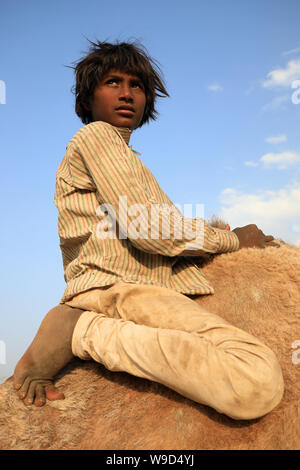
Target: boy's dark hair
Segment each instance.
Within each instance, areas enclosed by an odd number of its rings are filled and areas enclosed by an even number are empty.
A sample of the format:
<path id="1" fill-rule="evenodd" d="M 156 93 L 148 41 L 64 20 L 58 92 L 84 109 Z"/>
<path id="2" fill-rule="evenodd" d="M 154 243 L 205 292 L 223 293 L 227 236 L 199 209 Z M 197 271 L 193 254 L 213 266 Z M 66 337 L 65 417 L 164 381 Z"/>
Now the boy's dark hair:
<path id="1" fill-rule="evenodd" d="M 162 74 L 157 62 L 152 59 L 142 45 L 135 42 L 112 43 L 99 41 L 95 43 L 88 40 L 92 45 L 89 50 L 88 55 L 78 61 L 73 68 L 75 72 L 76 83 L 72 90 L 76 97 L 75 106 L 75 112 L 85 125 L 93 121 L 91 113 L 84 105 L 88 106 L 96 86 L 105 74 L 112 68 L 116 68 L 139 77 L 143 83 L 146 97 L 146 103 L 143 117 L 139 126 L 140 127 L 151 119 L 155 120 L 158 114 L 155 108 L 156 96 L 162 97 L 169 96 L 163 83 Z"/>

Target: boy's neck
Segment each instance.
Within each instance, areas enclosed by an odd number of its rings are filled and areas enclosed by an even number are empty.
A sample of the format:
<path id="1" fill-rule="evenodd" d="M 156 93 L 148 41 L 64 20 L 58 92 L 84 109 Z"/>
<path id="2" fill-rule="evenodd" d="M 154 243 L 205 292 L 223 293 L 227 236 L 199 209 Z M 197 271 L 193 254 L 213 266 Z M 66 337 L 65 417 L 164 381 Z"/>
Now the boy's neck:
<path id="1" fill-rule="evenodd" d="M 127 145 L 129 144 L 130 137 L 133 131 L 131 129 L 123 127 L 120 127 L 112 126 L 116 128 L 123 138 Z"/>

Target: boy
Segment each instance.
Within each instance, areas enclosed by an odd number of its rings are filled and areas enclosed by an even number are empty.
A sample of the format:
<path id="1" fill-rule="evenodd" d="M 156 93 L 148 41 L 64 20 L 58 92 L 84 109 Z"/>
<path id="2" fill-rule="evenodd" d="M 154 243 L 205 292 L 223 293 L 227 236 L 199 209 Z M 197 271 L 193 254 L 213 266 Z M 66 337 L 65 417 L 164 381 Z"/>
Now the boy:
<path id="1" fill-rule="evenodd" d="M 274 353 L 257 339 L 204 309 L 187 296 L 213 294 L 213 288 L 194 263 L 192 257 L 232 251 L 251 246 L 262 247 L 272 244 L 273 237 L 265 235 L 253 225 L 236 229 L 232 232 L 211 227 L 202 220 L 182 218 L 152 175 L 128 144 L 132 131 L 156 116 L 155 101 L 157 96 L 168 96 L 155 63 L 142 48 L 130 43 L 113 44 L 97 42 L 91 49 L 90 53 L 76 64 L 76 113 L 86 125 L 78 131 L 69 144 L 64 158 L 58 169 L 55 200 L 59 213 L 59 234 L 67 285 L 61 304 L 46 315 L 34 340 L 17 365 L 14 374 L 14 386 L 24 403 L 42 406 L 46 401 L 65 397 L 53 385 L 53 377 L 75 356 L 88 360 L 93 359 L 113 371 L 123 371 L 158 382 L 197 402 L 205 404 L 235 419 L 253 419 L 268 413 L 280 402 L 283 392 L 282 372 Z M 159 210 L 169 208 L 167 225 Z M 183 235 L 177 236 L 183 224 L 185 229 Z"/>

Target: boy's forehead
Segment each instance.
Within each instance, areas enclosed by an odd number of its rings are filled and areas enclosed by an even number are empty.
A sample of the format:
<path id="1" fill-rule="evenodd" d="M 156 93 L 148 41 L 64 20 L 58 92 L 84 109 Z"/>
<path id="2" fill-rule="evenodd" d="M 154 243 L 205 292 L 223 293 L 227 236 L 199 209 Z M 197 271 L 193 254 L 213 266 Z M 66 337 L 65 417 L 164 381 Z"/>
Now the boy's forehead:
<path id="1" fill-rule="evenodd" d="M 126 75 L 131 78 L 138 79 L 142 79 L 140 75 L 138 75 L 135 71 L 131 71 L 127 69 L 116 68 L 114 67 L 110 69 L 103 75 L 103 79 L 104 78 L 110 75 L 119 75 L 121 76 Z"/>

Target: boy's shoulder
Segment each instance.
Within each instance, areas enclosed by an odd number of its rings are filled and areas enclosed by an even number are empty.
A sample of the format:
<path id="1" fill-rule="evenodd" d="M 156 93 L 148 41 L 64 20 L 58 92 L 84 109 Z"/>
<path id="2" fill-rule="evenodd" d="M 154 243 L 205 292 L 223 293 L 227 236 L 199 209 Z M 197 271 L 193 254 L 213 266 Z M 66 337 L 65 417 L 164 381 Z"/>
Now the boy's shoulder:
<path id="1" fill-rule="evenodd" d="M 118 136 L 118 132 L 116 128 L 115 128 L 110 124 L 106 122 L 102 121 L 95 121 L 86 125 L 85 125 L 78 130 L 71 139 L 69 143 L 77 143 L 88 138 L 95 137 L 99 137 L 108 138 L 112 136 Z"/>

